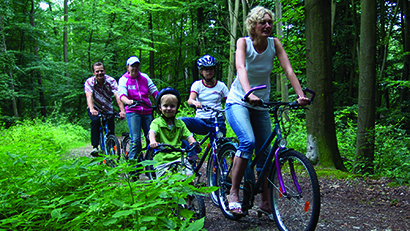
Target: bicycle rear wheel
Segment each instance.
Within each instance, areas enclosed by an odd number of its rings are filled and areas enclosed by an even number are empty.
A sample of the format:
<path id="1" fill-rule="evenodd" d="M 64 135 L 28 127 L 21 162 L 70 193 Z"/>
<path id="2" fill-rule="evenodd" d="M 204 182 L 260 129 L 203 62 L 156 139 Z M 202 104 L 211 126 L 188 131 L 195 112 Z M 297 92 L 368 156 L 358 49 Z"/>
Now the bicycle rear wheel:
<path id="1" fill-rule="evenodd" d="M 275 221 L 279 230 L 315 230 L 318 221 L 320 210 L 320 189 L 316 173 L 310 161 L 301 153 L 292 150 L 280 154 L 280 169 L 286 194 L 283 193 L 283 190 L 279 183 L 276 165 L 271 173 L 270 182 L 271 204 Z M 294 170 L 294 176 L 291 174 Z"/>
<path id="2" fill-rule="evenodd" d="M 233 162 L 236 150 L 236 148 L 232 145 L 233 149 L 227 147 L 226 151 L 222 150 L 218 155 L 218 168 L 216 172 L 216 186 L 220 187 L 216 194 L 218 199 L 219 205 L 225 217 L 232 220 L 238 220 L 243 216 L 236 214 L 232 213 L 229 208 L 228 196 L 232 185 L 232 172 Z M 239 201 L 242 201 L 243 197 L 243 190 L 240 190 L 239 195 Z"/>
<path id="3" fill-rule="evenodd" d="M 204 217 L 205 217 L 206 213 L 205 207 L 205 203 L 202 196 L 195 194 L 194 193 L 194 197 L 190 196 L 191 200 L 191 204 L 189 207 L 190 210 L 194 212 L 194 220 L 198 220 Z"/>
<path id="4" fill-rule="evenodd" d="M 122 147 L 121 149 L 122 157 L 124 160 L 128 160 L 129 151 L 130 149 L 130 142 L 131 140 L 129 136 L 125 136 L 122 142 Z"/>
<path id="5" fill-rule="evenodd" d="M 121 152 L 119 142 L 116 136 L 112 135 L 108 135 L 105 145 L 104 152 L 105 155 L 109 155 L 112 156 L 108 159 L 106 159 L 105 158 L 104 163 L 111 167 L 116 167 L 121 154 Z"/>

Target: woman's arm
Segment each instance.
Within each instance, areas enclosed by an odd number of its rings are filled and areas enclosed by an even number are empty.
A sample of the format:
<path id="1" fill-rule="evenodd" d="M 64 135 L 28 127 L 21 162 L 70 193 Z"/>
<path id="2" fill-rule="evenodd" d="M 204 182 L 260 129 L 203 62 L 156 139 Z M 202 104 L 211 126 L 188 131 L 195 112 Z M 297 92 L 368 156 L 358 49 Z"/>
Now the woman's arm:
<path id="1" fill-rule="evenodd" d="M 285 74 L 289 80 L 296 93 L 298 96 L 298 100 L 299 104 L 304 105 L 306 105 L 308 101 L 304 94 L 298 79 L 297 78 L 295 73 L 294 72 L 286 52 L 285 51 L 279 39 L 275 38 L 274 37 L 274 42 L 277 56 L 280 64 Z"/>

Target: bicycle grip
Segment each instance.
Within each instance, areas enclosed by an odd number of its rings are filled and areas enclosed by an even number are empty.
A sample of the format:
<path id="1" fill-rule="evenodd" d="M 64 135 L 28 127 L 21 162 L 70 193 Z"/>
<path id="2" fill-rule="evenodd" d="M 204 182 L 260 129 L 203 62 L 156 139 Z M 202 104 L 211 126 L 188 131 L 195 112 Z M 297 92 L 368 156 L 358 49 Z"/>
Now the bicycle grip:
<path id="1" fill-rule="evenodd" d="M 252 88 L 244 95 L 243 100 L 244 101 L 246 102 L 249 95 L 253 92 L 257 90 L 266 89 L 267 87 L 267 85 L 259 85 L 261 86 L 257 86 Z"/>
<path id="2" fill-rule="evenodd" d="M 313 90 L 306 88 L 305 87 L 304 92 L 307 92 L 313 95 L 311 96 L 310 100 L 312 103 L 314 99 L 316 94 Z"/>

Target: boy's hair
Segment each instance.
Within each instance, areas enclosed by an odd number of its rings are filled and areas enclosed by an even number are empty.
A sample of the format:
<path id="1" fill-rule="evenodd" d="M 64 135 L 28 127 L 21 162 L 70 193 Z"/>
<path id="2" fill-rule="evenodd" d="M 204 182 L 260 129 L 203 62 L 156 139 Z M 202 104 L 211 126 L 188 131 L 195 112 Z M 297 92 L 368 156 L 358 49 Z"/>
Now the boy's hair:
<path id="1" fill-rule="evenodd" d="M 254 29 L 257 23 L 261 21 L 264 15 L 267 14 L 274 20 L 274 13 L 270 10 L 264 7 L 260 6 L 256 6 L 250 11 L 246 19 L 246 26 L 248 33 L 248 34 L 252 39 L 254 35 Z"/>
<path id="2" fill-rule="evenodd" d="M 178 103 L 178 98 L 173 94 L 166 94 L 162 96 L 160 100 L 161 104 L 163 104 L 165 102 L 173 102 L 178 105 L 179 101 Z M 158 105 L 159 107 L 162 105 Z"/>

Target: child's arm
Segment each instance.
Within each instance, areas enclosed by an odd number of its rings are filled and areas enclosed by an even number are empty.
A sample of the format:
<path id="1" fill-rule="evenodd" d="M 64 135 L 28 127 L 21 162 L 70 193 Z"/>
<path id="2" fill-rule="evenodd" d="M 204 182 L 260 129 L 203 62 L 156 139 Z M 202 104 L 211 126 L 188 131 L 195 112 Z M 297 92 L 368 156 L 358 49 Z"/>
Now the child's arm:
<path id="1" fill-rule="evenodd" d="M 158 143 L 156 141 L 155 136 L 155 132 L 152 130 L 149 131 L 149 135 L 150 147 L 152 148 L 156 148 L 158 147 Z"/>

